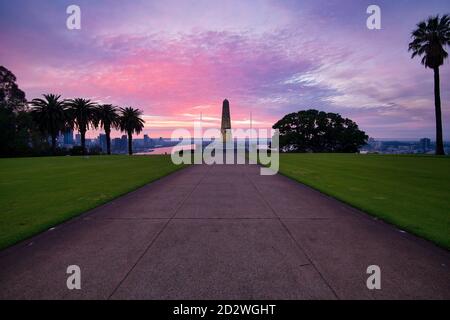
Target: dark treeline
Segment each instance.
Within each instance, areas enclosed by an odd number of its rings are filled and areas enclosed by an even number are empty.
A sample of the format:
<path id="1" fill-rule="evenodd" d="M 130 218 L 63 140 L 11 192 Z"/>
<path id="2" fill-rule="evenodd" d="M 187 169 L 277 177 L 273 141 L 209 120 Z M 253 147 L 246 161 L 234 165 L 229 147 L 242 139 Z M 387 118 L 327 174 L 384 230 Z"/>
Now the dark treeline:
<path id="1" fill-rule="evenodd" d="M 59 134 L 71 129 L 79 132 L 81 139 L 81 145 L 73 147 L 72 154 L 87 154 L 85 134 L 90 129 L 104 129 L 106 137 L 107 154 L 111 154 L 111 141 L 110 134 L 112 129 L 116 129 L 126 133 L 128 137 L 128 152 L 132 155 L 132 135 L 140 133 L 144 127 L 144 121 L 141 117 L 142 111 L 131 107 L 121 108 L 108 104 L 99 104 L 91 100 L 82 98 L 64 99 L 59 95 L 53 94 L 45 94 L 40 98 L 36 98 L 30 101 L 26 99 L 25 93 L 17 86 L 15 74 L 0 65 L 0 157 L 54 155 L 65 154 L 66 152 L 57 148 L 57 138 Z"/>

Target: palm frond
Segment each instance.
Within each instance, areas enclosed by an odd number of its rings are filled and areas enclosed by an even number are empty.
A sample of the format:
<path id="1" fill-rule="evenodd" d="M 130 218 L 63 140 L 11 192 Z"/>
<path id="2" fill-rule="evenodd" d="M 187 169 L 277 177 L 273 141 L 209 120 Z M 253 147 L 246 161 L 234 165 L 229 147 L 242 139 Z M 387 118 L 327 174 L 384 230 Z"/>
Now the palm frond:
<path id="1" fill-rule="evenodd" d="M 422 57 L 421 62 L 425 67 L 432 68 L 440 67 L 448 56 L 447 52 L 444 50 L 444 46 L 450 45 L 450 19 L 449 15 L 443 15 L 441 18 L 439 14 L 435 16 L 430 16 L 426 21 L 422 21 L 417 24 L 417 28 L 411 33 L 412 40 L 408 46 L 408 51 L 412 52 L 411 58 L 415 58 L 417 56 Z"/>

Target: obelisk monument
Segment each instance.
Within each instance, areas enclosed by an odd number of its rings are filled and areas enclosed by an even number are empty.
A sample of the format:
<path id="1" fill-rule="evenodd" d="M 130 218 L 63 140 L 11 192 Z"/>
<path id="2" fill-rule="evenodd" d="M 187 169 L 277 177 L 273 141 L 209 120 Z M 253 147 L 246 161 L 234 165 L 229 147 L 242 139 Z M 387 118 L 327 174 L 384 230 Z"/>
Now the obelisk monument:
<path id="1" fill-rule="evenodd" d="M 224 143 L 231 140 L 232 139 L 231 132 L 231 124 L 230 111 L 229 102 L 226 98 L 223 102 L 222 111 L 221 127 L 222 139 Z"/>

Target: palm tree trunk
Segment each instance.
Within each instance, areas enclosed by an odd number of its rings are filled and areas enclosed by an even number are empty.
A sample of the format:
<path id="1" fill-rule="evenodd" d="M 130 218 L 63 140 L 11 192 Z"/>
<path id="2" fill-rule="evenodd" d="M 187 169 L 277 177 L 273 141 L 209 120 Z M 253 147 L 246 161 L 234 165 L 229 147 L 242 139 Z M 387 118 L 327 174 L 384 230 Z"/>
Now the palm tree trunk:
<path id="1" fill-rule="evenodd" d="M 443 144 L 442 120 L 441 111 L 440 87 L 440 82 L 439 67 L 435 67 L 434 70 L 434 83 L 435 105 L 435 109 L 436 131 L 436 148 L 435 155 L 445 155 Z"/>
<path id="2" fill-rule="evenodd" d="M 106 128 L 105 127 L 106 142 L 107 150 L 107 154 L 110 155 L 111 153 L 111 147 L 110 130 Z"/>
<path id="3" fill-rule="evenodd" d="M 133 151 L 132 150 L 132 133 L 130 132 L 128 132 L 128 147 L 129 155 L 132 155 Z"/>

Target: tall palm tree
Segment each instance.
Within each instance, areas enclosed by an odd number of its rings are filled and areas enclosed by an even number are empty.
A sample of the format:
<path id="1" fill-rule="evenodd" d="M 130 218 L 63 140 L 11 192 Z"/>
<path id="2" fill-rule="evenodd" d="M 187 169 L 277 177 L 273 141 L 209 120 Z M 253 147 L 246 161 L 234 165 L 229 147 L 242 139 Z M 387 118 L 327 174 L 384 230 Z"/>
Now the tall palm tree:
<path id="1" fill-rule="evenodd" d="M 111 137 L 110 139 L 111 128 L 117 128 L 119 124 L 119 116 L 117 112 L 117 108 L 110 104 L 104 104 L 97 106 L 95 124 L 96 128 L 99 125 L 104 128 L 106 137 L 107 150 L 107 154 L 110 155 L 111 153 Z"/>
<path id="2" fill-rule="evenodd" d="M 55 154 L 56 148 L 56 140 L 58 135 L 67 128 L 68 118 L 67 109 L 67 105 L 65 100 L 60 99 L 61 95 L 49 94 L 43 94 L 44 99 L 38 98 L 34 99 L 30 102 L 33 107 L 31 111 L 33 119 L 37 124 L 39 129 L 43 134 L 47 134 L 51 136 L 52 153 Z"/>
<path id="3" fill-rule="evenodd" d="M 121 113 L 119 122 L 119 126 L 120 130 L 126 132 L 128 136 L 128 147 L 129 155 L 132 155 L 132 134 L 134 133 L 139 134 L 143 130 L 145 121 L 141 117 L 142 113 L 139 109 L 135 109 L 131 107 L 127 107 L 125 108 L 120 108 Z"/>
<path id="4" fill-rule="evenodd" d="M 417 24 L 417 29 L 412 32 L 412 42 L 409 43 L 409 49 L 412 53 L 412 58 L 417 56 L 422 57 L 421 63 L 427 68 L 433 69 L 434 73 L 435 116 L 436 124 L 436 155 L 444 155 L 442 124 L 440 89 L 440 80 L 439 67 L 444 64 L 444 60 L 448 57 L 448 53 L 444 50 L 444 46 L 449 44 L 449 16 L 445 15 L 441 17 L 437 15 Z"/>
<path id="5" fill-rule="evenodd" d="M 85 135 L 90 126 L 94 126 L 95 117 L 96 113 L 96 104 L 90 100 L 81 98 L 77 98 L 68 101 L 70 115 L 71 125 L 79 130 L 80 135 L 81 139 L 81 144 L 83 155 L 86 151 L 85 144 Z"/>

